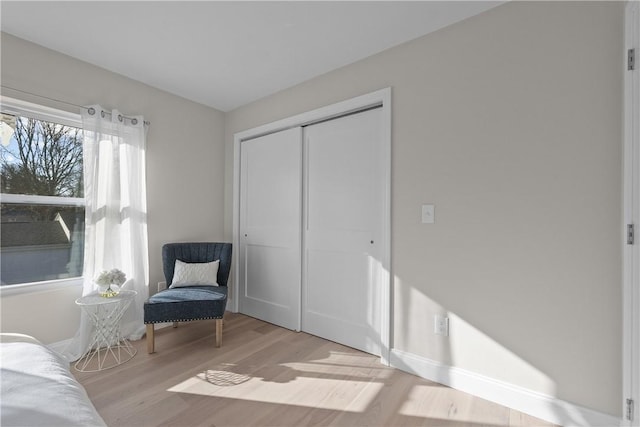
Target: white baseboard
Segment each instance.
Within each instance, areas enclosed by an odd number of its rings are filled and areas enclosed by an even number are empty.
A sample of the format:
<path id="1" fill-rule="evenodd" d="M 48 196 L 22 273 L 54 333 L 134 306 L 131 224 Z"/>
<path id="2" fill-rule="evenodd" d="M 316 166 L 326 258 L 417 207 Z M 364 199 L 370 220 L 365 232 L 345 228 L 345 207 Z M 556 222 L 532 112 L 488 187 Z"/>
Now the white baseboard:
<path id="1" fill-rule="evenodd" d="M 563 426 L 584 426 L 613 427 L 621 425 L 622 420 L 613 416 L 564 401 L 552 396 L 530 390 L 459 368 L 444 365 L 432 360 L 413 354 L 393 349 L 391 353 L 390 363 L 392 367 L 417 375 L 424 378 L 499 404 L 547 421 Z"/>

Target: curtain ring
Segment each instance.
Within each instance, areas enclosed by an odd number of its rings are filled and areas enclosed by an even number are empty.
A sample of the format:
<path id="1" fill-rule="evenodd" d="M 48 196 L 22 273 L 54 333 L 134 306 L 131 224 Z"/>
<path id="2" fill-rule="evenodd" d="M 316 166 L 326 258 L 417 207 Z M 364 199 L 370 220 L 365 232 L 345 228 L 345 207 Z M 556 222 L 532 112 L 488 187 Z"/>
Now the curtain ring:
<path id="1" fill-rule="evenodd" d="M 137 125 L 138 121 L 136 118 L 133 118 L 131 121 L 131 122 L 133 125 Z"/>
<path id="2" fill-rule="evenodd" d="M 95 113 L 95 109 L 93 107 L 89 107 L 87 110 L 89 115 L 94 115 Z"/>

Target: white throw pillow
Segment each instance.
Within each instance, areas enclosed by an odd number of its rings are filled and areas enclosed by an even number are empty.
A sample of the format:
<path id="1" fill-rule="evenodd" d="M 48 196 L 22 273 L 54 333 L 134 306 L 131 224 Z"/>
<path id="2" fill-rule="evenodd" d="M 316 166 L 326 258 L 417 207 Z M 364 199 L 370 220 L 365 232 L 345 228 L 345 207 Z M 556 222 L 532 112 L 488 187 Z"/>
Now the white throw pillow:
<path id="1" fill-rule="evenodd" d="M 175 263 L 173 280 L 170 288 L 189 286 L 218 286 L 217 281 L 217 275 L 220 261 L 218 260 L 212 262 L 202 263 L 187 263 L 176 259 Z"/>

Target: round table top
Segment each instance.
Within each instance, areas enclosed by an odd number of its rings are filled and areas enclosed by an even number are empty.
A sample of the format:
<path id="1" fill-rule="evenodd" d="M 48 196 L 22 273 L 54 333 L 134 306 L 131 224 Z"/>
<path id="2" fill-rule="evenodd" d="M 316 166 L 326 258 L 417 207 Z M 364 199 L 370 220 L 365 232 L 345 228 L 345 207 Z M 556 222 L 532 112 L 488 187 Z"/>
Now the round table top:
<path id="1" fill-rule="evenodd" d="M 133 299 L 137 295 L 137 291 L 127 290 L 121 290 L 118 294 L 112 297 L 106 297 L 100 296 L 98 292 L 93 292 L 77 299 L 76 299 L 75 303 L 80 306 L 87 305 L 98 305 L 115 303 L 120 302 L 127 300 Z"/>

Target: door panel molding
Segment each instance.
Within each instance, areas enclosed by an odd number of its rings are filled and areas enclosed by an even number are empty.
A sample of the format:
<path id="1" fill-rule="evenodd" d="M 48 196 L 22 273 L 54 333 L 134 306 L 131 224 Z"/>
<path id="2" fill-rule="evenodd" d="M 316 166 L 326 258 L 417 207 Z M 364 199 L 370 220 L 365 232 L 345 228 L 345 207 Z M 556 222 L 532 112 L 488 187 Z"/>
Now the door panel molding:
<path id="1" fill-rule="evenodd" d="M 303 223 L 304 232 L 302 290 L 302 330 L 309 333 L 376 355 L 381 355 L 380 334 L 380 311 L 370 309 L 380 306 L 381 283 L 373 271 L 378 269 L 381 249 L 379 242 L 382 234 L 383 184 L 377 171 L 384 169 L 384 159 L 381 154 L 382 140 L 380 133 L 381 110 L 378 108 L 304 127 L 304 203 L 303 210 L 306 214 Z"/>
<path id="2" fill-rule="evenodd" d="M 239 292 L 235 293 L 241 312 L 293 330 L 300 330 L 300 295 L 299 288 L 301 269 L 301 172 L 302 163 L 300 141 L 302 134 L 302 128 L 293 128 L 242 142 L 240 149 L 240 190 L 238 258 L 240 267 L 238 271 Z"/>

